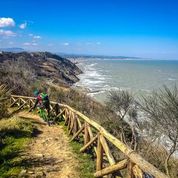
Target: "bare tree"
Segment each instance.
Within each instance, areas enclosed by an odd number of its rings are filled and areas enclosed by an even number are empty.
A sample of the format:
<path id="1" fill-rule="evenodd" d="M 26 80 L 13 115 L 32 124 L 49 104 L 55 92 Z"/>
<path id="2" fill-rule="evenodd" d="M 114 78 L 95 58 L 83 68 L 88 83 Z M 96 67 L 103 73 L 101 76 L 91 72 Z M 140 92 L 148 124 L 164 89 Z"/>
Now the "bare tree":
<path id="1" fill-rule="evenodd" d="M 168 176 L 171 177 L 169 169 L 169 161 L 171 157 L 175 152 L 178 148 L 178 89 L 176 86 L 172 89 L 167 88 L 169 87 L 164 86 L 162 90 L 161 88 L 159 92 L 153 92 L 151 96 L 143 97 L 143 101 L 141 105 L 142 110 L 146 112 L 149 120 L 147 122 L 151 130 L 150 134 L 154 135 L 155 137 L 162 138 L 164 137 L 165 139 L 169 140 L 169 144 L 167 148 L 168 149 L 167 153 L 167 157 L 165 160 L 165 169 Z"/>
<path id="2" fill-rule="evenodd" d="M 137 147 L 138 137 L 135 127 L 136 126 L 135 123 L 137 123 L 137 109 L 135 106 L 136 103 L 135 102 L 134 98 L 130 92 L 122 90 L 119 90 L 115 91 L 110 91 L 108 98 L 108 99 L 107 103 L 106 103 L 108 107 L 117 113 L 121 120 L 124 120 L 126 116 L 128 116 L 130 121 L 131 121 L 129 124 L 132 131 L 132 138 L 130 144 L 133 148 L 134 149 L 138 148 Z M 124 131 L 122 126 L 122 133 L 121 137 L 122 141 L 123 141 L 127 144 L 125 137 Z"/>
<path id="3" fill-rule="evenodd" d="M 117 90 L 119 91 L 110 91 L 109 93 L 107 105 L 113 110 L 118 113 L 122 120 L 123 118 L 124 120 L 124 118 L 126 114 L 129 110 L 134 101 L 134 99 L 132 95 L 127 91 L 121 90 Z"/>

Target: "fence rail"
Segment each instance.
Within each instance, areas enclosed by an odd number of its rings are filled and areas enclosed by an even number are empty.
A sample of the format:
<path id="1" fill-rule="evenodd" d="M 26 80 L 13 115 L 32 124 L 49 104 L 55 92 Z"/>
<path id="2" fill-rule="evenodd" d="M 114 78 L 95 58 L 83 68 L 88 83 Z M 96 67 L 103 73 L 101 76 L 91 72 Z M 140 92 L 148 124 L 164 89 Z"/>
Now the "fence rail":
<path id="1" fill-rule="evenodd" d="M 130 178 L 144 178 L 148 177 L 161 178 L 169 178 L 165 174 L 158 170 L 158 169 L 148 162 L 137 153 L 107 131 L 100 125 L 96 122 L 78 111 L 67 105 L 54 102 L 50 102 L 51 113 L 57 118 L 63 116 L 66 125 L 68 129 L 68 133 L 72 136 L 71 141 L 78 140 L 82 140 L 84 145 L 80 150 L 80 152 L 85 152 L 89 150 L 92 150 L 96 158 L 96 171 L 94 174 L 95 177 L 104 177 L 105 175 L 109 175 L 113 177 L 122 178 L 123 176 L 122 174 L 124 169 L 124 174 L 126 173 L 125 177 Z M 10 102 L 10 107 L 18 106 L 17 111 L 22 109 L 29 108 L 29 109 L 33 107 L 35 101 L 35 97 L 30 97 L 14 95 L 11 95 Z M 112 154 L 111 150 L 109 146 L 111 144 L 117 148 L 118 152 L 122 152 L 126 158 L 117 162 Z"/>

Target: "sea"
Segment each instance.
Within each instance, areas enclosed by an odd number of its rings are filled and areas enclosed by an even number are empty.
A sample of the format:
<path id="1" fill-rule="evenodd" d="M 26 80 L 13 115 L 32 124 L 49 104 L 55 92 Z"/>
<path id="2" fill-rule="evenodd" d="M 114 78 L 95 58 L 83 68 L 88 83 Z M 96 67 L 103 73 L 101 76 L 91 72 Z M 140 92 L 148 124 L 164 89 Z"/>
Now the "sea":
<path id="1" fill-rule="evenodd" d="M 127 90 L 131 92 L 134 96 L 139 98 L 143 95 L 146 95 L 150 93 L 154 90 L 158 90 L 162 89 L 164 85 L 170 87 L 178 86 L 178 60 L 152 60 L 130 59 L 119 60 L 113 59 L 93 59 L 89 58 L 91 59 L 80 60 L 78 64 L 79 68 L 81 68 L 84 73 L 78 76 L 80 81 L 75 84 L 76 87 L 81 87 L 87 89 L 88 95 L 92 97 L 100 102 L 105 102 L 107 99 L 110 91 L 115 90 Z"/>

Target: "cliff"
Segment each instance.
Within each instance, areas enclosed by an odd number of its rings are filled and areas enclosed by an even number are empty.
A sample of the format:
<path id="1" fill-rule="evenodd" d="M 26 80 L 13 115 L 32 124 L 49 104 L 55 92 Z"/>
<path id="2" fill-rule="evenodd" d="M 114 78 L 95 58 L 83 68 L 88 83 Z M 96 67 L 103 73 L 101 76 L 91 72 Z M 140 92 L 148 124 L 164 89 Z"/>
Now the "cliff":
<path id="1" fill-rule="evenodd" d="M 22 52 L 18 53 L 6 52 L 1 52 L 0 55 L 0 71 L 2 74 L 3 69 L 3 66 L 8 64 L 9 62 L 14 61 L 21 61 L 25 62 L 26 66 L 27 67 L 32 69 L 34 73 L 34 74 L 37 78 L 42 77 L 45 79 L 49 79 L 56 82 L 57 83 L 61 83 L 70 85 L 78 81 L 79 80 L 77 76 L 79 74 L 83 72 L 74 64 L 70 61 L 57 55 L 47 52 Z"/>

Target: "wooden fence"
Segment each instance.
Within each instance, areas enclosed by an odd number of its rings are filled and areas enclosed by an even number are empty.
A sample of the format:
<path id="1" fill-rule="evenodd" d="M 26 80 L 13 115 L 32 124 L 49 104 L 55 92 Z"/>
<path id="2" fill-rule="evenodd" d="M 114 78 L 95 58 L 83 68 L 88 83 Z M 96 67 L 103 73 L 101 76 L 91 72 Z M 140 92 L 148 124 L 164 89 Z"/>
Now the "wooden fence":
<path id="1" fill-rule="evenodd" d="M 78 140 L 82 141 L 83 145 L 79 152 L 85 152 L 90 150 L 95 155 L 96 159 L 96 172 L 94 173 L 94 177 L 104 177 L 107 175 L 114 178 L 115 177 L 120 178 L 124 177 L 131 178 L 169 178 L 165 174 L 158 170 L 158 169 L 148 162 L 133 150 L 111 134 L 107 131 L 101 126 L 93 120 L 91 119 L 67 105 L 62 104 L 55 102 L 50 102 L 50 106 L 52 114 L 57 118 L 63 116 L 66 125 L 68 129 L 69 134 L 72 135 L 71 141 Z M 29 108 L 33 107 L 35 101 L 35 97 L 31 97 L 12 95 L 10 99 L 10 107 L 18 106 L 18 110 Z M 116 162 L 116 161 L 110 149 L 111 144 L 117 148 L 118 152 L 122 152 L 125 156 L 125 159 Z"/>

